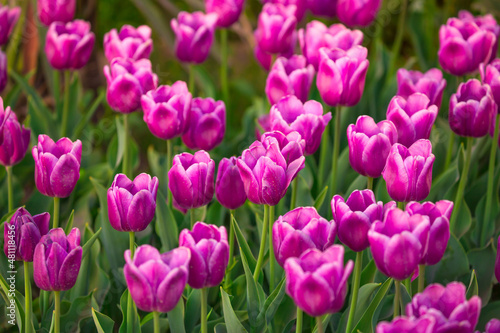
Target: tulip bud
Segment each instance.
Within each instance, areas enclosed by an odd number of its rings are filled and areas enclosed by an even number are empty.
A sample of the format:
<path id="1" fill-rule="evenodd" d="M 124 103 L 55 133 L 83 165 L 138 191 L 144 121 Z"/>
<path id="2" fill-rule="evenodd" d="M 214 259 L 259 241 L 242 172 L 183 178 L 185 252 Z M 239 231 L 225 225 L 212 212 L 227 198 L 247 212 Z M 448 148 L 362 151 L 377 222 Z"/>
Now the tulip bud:
<path id="1" fill-rule="evenodd" d="M 319 16 L 329 18 L 334 18 L 336 15 L 336 8 L 337 0 L 306 0 L 307 2 L 307 8 L 311 11 L 314 16 Z"/>
<path id="2" fill-rule="evenodd" d="M 288 51 L 294 40 L 294 32 L 296 27 L 297 21 L 295 16 L 296 6 L 292 5 L 285 6 L 281 4 L 266 3 L 259 15 L 257 29 L 254 34 L 256 42 L 261 50 L 268 53 L 282 53 Z"/>
<path id="3" fill-rule="evenodd" d="M 387 189 L 389 194 L 393 200 L 402 202 L 417 201 L 423 200 L 428 196 L 432 182 L 432 169 L 435 157 L 432 153 L 432 145 L 430 141 L 422 139 L 417 141 L 408 148 L 400 144 L 394 144 L 391 149 L 384 168 L 382 175 L 387 185 Z"/>
<path id="4" fill-rule="evenodd" d="M 50 64 L 54 69 L 63 70 L 76 70 L 85 66 L 89 60 L 91 55 L 95 40 L 95 35 L 90 29 L 90 23 L 82 20 L 76 20 L 68 23 L 56 22 L 52 23 L 47 31 L 45 47 L 45 53 Z"/>
<path id="5" fill-rule="evenodd" d="M 495 277 L 496 277 L 498 282 L 500 282 L 500 237 L 499 235 L 497 247 L 497 252 L 495 266 Z"/>
<path id="6" fill-rule="evenodd" d="M 30 136 L 31 132 L 18 122 L 16 114 L 8 107 L 4 109 L 2 98 L 0 96 L 0 164 L 7 167 L 19 163 L 24 157 L 27 151 L 30 141 Z"/>
<path id="7" fill-rule="evenodd" d="M 217 14 L 217 27 L 226 28 L 237 22 L 243 10 L 244 0 L 205 0 L 205 6 L 207 14 L 213 13 Z"/>
<path id="8" fill-rule="evenodd" d="M 293 299 L 297 306 L 311 316 L 321 316 L 325 314 L 338 312 L 343 307 L 348 285 L 348 280 L 353 268 L 353 263 L 350 259 L 344 268 L 344 248 L 339 245 L 333 245 L 322 252 L 317 249 L 310 249 L 305 252 L 298 258 L 290 258 L 285 262 L 286 290 L 287 294 Z"/>
<path id="9" fill-rule="evenodd" d="M 281 4 L 285 6 L 293 5 L 296 7 L 295 10 L 294 16 L 296 17 L 298 23 L 299 22 L 303 19 L 307 8 L 307 0 L 263 0 L 264 3 L 268 3 Z"/>
<path id="10" fill-rule="evenodd" d="M 33 266 L 33 275 L 35 283 L 40 289 L 48 291 L 57 291 L 68 290 L 72 288 L 76 282 L 80 268 L 82 259 L 82 248 L 80 245 L 80 232 L 78 228 L 73 228 L 67 237 L 62 228 L 57 228 L 49 230 L 46 235 L 42 236 L 34 251 Z"/>
<path id="11" fill-rule="evenodd" d="M 429 333 L 434 332 L 435 321 L 436 322 L 434 318 L 430 316 L 423 316 L 419 318 L 410 317 L 398 316 L 391 322 L 381 322 L 377 325 L 376 329 L 376 333 Z"/>
<path id="12" fill-rule="evenodd" d="M 382 0 L 337 0 L 337 6 L 336 10 L 339 21 L 349 26 L 359 26 L 366 27 L 372 24 L 376 17 L 380 8 Z"/>
<path id="13" fill-rule="evenodd" d="M 486 66 L 483 62 L 480 66 L 481 79 L 483 83 L 489 85 L 491 90 L 492 95 L 498 108 L 500 105 L 500 59 L 496 59 Z"/>
<path id="14" fill-rule="evenodd" d="M 334 244 L 337 226 L 334 221 L 328 221 L 320 216 L 314 207 L 299 207 L 279 217 L 277 221 L 273 224 L 272 240 L 274 251 L 278 264 L 283 267 L 288 258 L 299 257 L 307 250 L 314 248 L 323 251 Z"/>
<path id="15" fill-rule="evenodd" d="M 55 143 L 51 138 L 46 135 L 39 135 L 38 140 L 38 145 L 33 146 L 32 150 L 32 154 L 35 161 L 35 181 L 38 191 L 45 196 L 63 198 L 68 197 L 74 189 L 79 178 L 80 165 L 81 161 L 82 145 L 80 139 L 73 142 L 68 138 L 62 138 Z"/>
<path id="16" fill-rule="evenodd" d="M 435 105 L 440 109 L 444 89 L 446 86 L 446 80 L 443 78 L 442 73 L 438 68 L 433 68 L 424 73 L 417 71 L 409 71 L 403 68 L 400 68 L 397 73 L 398 88 L 397 95 L 398 95 L 406 99 L 411 95 L 415 93 L 422 93 L 428 97 L 431 105 Z"/>
<path id="17" fill-rule="evenodd" d="M 144 113 L 143 118 L 151 132 L 155 136 L 164 140 L 168 140 L 180 136 L 186 132 L 188 125 L 189 112 L 191 107 L 192 97 L 188 90 L 186 83 L 182 81 L 177 81 L 170 86 L 166 85 L 161 86 L 148 92 L 141 97 L 141 103 Z"/>
<path id="18" fill-rule="evenodd" d="M 181 297 L 188 278 L 189 263 L 191 256 L 189 249 L 182 247 L 176 248 L 169 252 L 161 254 L 157 249 L 149 245 L 142 245 L 137 248 L 132 259 L 130 255 L 130 250 L 126 250 L 124 255 L 126 262 L 123 270 L 128 289 L 134 302 L 140 310 L 150 312 L 168 312 L 174 309 Z"/>
<path id="19" fill-rule="evenodd" d="M 221 204 L 223 206 L 229 209 L 233 210 L 243 205 L 247 198 L 244 188 L 244 185 L 237 166 L 237 161 L 236 157 L 231 157 L 230 159 L 224 158 L 220 161 L 216 181 L 215 190 L 217 199 Z"/>
<path id="20" fill-rule="evenodd" d="M 36 245 L 37 245 L 41 237 L 49 232 L 50 217 L 50 213 L 43 213 L 38 215 L 32 216 L 25 208 L 21 207 L 14 214 L 9 221 L 4 223 L 4 249 L 5 255 L 11 259 L 9 255 L 9 248 L 15 247 L 15 260 L 18 261 L 32 262 Z M 10 239 L 14 240 L 15 244 L 9 244 Z"/>
<path id="21" fill-rule="evenodd" d="M 397 130 L 392 121 L 384 120 L 376 124 L 372 118 L 368 116 L 359 116 L 355 124 L 349 124 L 347 131 L 347 135 L 349 151 L 349 159 L 351 167 L 357 172 L 362 175 L 374 178 L 380 177 L 385 166 L 388 155 L 393 144 L 396 143 L 398 137 Z"/>
<path id="22" fill-rule="evenodd" d="M 4 53 L 0 50 L 0 94 L 6 88 L 8 81 L 8 74 L 7 69 L 8 71 L 7 63 L 7 59 L 8 61 L 6 54 Z"/>
<path id="23" fill-rule="evenodd" d="M 21 13 L 21 8 L 17 7 L 9 8 L 8 6 L 0 4 L 0 46 L 7 44 L 7 43 L 15 25 L 17 22 Z"/>
<path id="24" fill-rule="evenodd" d="M 76 4 L 76 0 L 37 0 L 37 7 L 38 17 L 41 23 L 46 26 L 50 26 L 53 22 L 59 22 L 66 23 L 72 21 L 75 15 Z"/>
<path id="25" fill-rule="evenodd" d="M 464 22 L 472 22 L 476 24 L 481 30 L 490 31 L 495 35 L 496 39 L 495 43 L 492 47 L 492 53 L 490 58 L 485 62 L 487 63 L 492 61 L 495 57 L 497 53 L 498 48 L 498 44 L 500 36 L 500 26 L 497 22 L 492 14 L 488 14 L 483 16 L 474 16 L 466 10 L 460 10 L 458 14 L 459 19 Z"/>
<path id="26" fill-rule="evenodd" d="M 182 230 L 179 236 L 179 245 L 186 247 L 191 251 L 191 257 L 189 267 L 189 277 L 188 284 L 193 288 L 198 289 L 217 286 L 222 282 L 229 259 L 229 248 L 226 230 L 224 226 L 219 227 L 201 222 L 196 222 L 192 231 L 186 229 Z"/>
<path id="27" fill-rule="evenodd" d="M 285 96 L 276 104 L 271 108 L 270 115 L 271 129 L 286 134 L 297 131 L 305 142 L 304 155 L 313 155 L 319 147 L 323 133 L 328 124 L 331 119 L 331 113 L 323 114 L 323 108 L 321 103 L 312 100 L 308 101 L 303 104 L 298 98 L 292 95 Z"/>
<path id="28" fill-rule="evenodd" d="M 104 35 L 104 49 L 105 55 L 110 63 L 115 58 L 129 58 L 135 61 L 144 58 L 148 59 L 152 51 L 153 45 L 151 37 L 151 27 L 144 25 L 135 28 L 129 25 L 123 25 L 119 32 L 115 29 L 113 29 Z"/>

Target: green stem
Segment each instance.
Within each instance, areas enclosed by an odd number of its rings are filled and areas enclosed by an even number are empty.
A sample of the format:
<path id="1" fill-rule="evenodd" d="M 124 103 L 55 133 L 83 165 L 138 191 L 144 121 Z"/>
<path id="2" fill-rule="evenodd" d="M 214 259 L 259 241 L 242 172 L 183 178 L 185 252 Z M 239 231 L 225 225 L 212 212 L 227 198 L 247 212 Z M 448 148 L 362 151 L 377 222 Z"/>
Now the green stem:
<path id="1" fill-rule="evenodd" d="M 54 333 L 60 333 L 60 291 L 54 291 L 55 306 L 54 327 Z"/>
<path id="2" fill-rule="evenodd" d="M 269 214 L 268 209 L 269 211 L 269 207 L 268 205 L 264 205 L 264 214 L 263 218 L 264 218 L 262 230 L 261 240 L 258 258 L 253 276 L 255 282 L 259 281 L 258 280 L 259 275 L 263 265 L 265 253 L 265 249 L 267 242 L 267 238 L 269 219 Z"/>
<path id="3" fill-rule="evenodd" d="M 191 228 L 192 230 L 195 223 L 196 223 L 195 218 L 196 220 L 195 215 L 195 213 L 194 208 L 189 210 L 190 218 L 190 222 Z"/>
<path id="4" fill-rule="evenodd" d="M 31 325 L 32 304 L 31 306 L 32 299 L 31 286 L 30 281 L 29 262 L 24 261 L 24 268 L 25 290 L 25 328 L 26 328 L 25 332 L 30 333 L 32 324 Z"/>
<path id="5" fill-rule="evenodd" d="M 336 180 L 338 163 L 339 151 L 340 147 L 341 127 L 341 112 L 342 108 L 339 106 L 337 106 L 335 112 L 335 126 L 334 130 L 333 153 L 332 169 L 331 178 L 331 186 L 330 191 L 331 195 L 328 197 L 333 197 L 333 194 L 335 194 L 336 186 Z"/>
<path id="6" fill-rule="evenodd" d="M 194 64 L 189 64 L 189 78 L 188 85 L 189 91 L 194 97 L 195 83 L 195 79 Z"/>
<path id="7" fill-rule="evenodd" d="M 172 152 L 173 154 L 172 145 L 172 141 L 170 140 L 166 140 L 167 146 L 166 156 L 167 160 L 167 168 L 166 172 L 167 176 L 166 178 L 167 192 L 167 206 L 171 206 L 170 205 L 172 201 L 172 194 L 170 190 L 169 191 L 168 183 L 169 179 L 168 178 L 168 173 L 170 169 L 172 166 Z"/>
<path id="8" fill-rule="evenodd" d="M 274 221 L 274 215 L 275 207 L 273 206 L 269 206 L 269 219 L 268 223 L 269 229 L 269 235 L 268 239 L 269 243 L 268 248 L 269 246 L 269 251 L 270 273 L 270 280 L 269 284 L 270 288 L 269 290 L 272 291 L 274 290 L 275 274 L 275 261 L 276 263 L 274 252 L 274 248 L 272 242 L 272 232 Z"/>
<path id="9" fill-rule="evenodd" d="M 230 285 L 230 268 L 231 270 L 233 264 L 234 248 L 234 227 L 233 223 L 234 217 L 234 210 L 230 210 L 230 221 L 229 248 L 229 260 L 226 273 L 225 282 L 225 288 L 227 291 Z"/>
<path id="10" fill-rule="evenodd" d="M 128 143 L 129 129 L 128 118 L 128 114 L 123 114 L 123 123 L 125 135 L 124 136 L 124 148 L 122 166 L 122 173 L 129 177 L 130 170 L 129 169 L 129 150 Z"/>
<path id="11" fill-rule="evenodd" d="M 8 212 L 10 213 L 14 208 L 13 189 L 12 178 L 12 166 L 6 166 L 7 179 L 8 189 Z"/>
<path id="12" fill-rule="evenodd" d="M 320 150 L 319 164 L 318 179 L 318 183 L 320 184 L 324 184 L 324 177 L 325 173 L 326 161 L 328 153 L 328 143 L 330 139 L 329 136 L 328 131 L 325 130 L 323 134 L 322 139 Z"/>
<path id="13" fill-rule="evenodd" d="M 449 166 L 451 163 L 453 149 L 455 138 L 455 134 L 454 132 L 450 130 L 448 146 L 446 154 L 445 161 L 444 165 L 443 172 L 445 172 L 448 170 Z"/>
<path id="14" fill-rule="evenodd" d="M 129 232 L 129 243 L 130 253 L 131 259 L 133 259 L 135 251 L 135 232 Z"/>
<path id="15" fill-rule="evenodd" d="M 293 210 L 296 206 L 296 200 L 298 189 L 298 176 L 296 176 L 292 184 L 292 193 L 290 206 L 290 210 Z"/>
<path id="16" fill-rule="evenodd" d="M 362 268 L 363 252 L 361 251 L 356 253 L 356 258 L 354 272 L 352 291 L 351 304 L 350 306 L 348 320 L 346 328 L 346 333 L 350 333 L 354 324 L 354 318 L 360 284 L 360 280 Z"/>
<path id="17" fill-rule="evenodd" d="M 154 322 L 154 333 L 160 333 L 160 316 L 159 312 L 155 311 L 153 312 Z"/>
<path id="18" fill-rule="evenodd" d="M 401 0 L 401 10 L 399 14 L 398 23 L 396 34 L 391 54 L 391 61 L 389 69 L 387 73 L 387 79 L 392 78 L 396 67 L 396 62 L 400 54 L 400 51 L 404 35 L 405 27 L 405 21 L 406 17 L 407 5 L 408 0 Z"/>
<path id="19" fill-rule="evenodd" d="M 296 333 L 300 333 L 302 332 L 303 320 L 303 311 L 298 307 L 297 308 L 296 328 Z"/>
<path id="20" fill-rule="evenodd" d="M 397 202 L 397 207 L 402 210 L 405 210 L 405 204 L 406 206 L 405 202 Z"/>
<path id="21" fill-rule="evenodd" d="M 395 284 L 395 288 L 394 305 L 394 313 L 393 318 L 396 318 L 398 315 L 399 317 L 400 309 L 400 304 L 399 302 L 401 297 L 400 286 L 400 281 L 398 280 L 394 280 Z"/>
<path id="22" fill-rule="evenodd" d="M 60 198 L 56 197 L 54 197 L 54 204 L 53 223 L 53 229 L 57 228 L 59 227 L 59 223 L 60 205 Z"/>
<path id="23" fill-rule="evenodd" d="M 411 276 L 409 277 L 408 278 L 404 280 L 404 284 L 408 293 L 410 296 L 411 298 L 412 296 L 412 291 L 411 280 Z"/>
<path id="24" fill-rule="evenodd" d="M 134 326 L 133 307 L 133 301 L 129 290 L 128 294 L 127 309 L 127 331 L 128 333 L 132 333 L 133 331 Z M 130 254 L 132 261 L 134 257 L 135 247 L 135 233 L 133 232 L 129 232 L 129 242 Z"/>
<path id="25" fill-rule="evenodd" d="M 201 333 L 206 333 L 208 332 L 207 327 L 207 305 L 208 293 L 208 289 L 206 288 L 202 288 L 201 291 Z"/>
<path id="26" fill-rule="evenodd" d="M 367 189 L 372 190 L 373 190 L 373 180 L 375 180 L 371 177 L 367 177 Z"/>
<path id="27" fill-rule="evenodd" d="M 316 327 L 317 327 L 316 333 L 324 333 L 324 330 L 322 321 L 322 317 L 321 316 L 317 316 L 319 317 L 316 317 L 316 321 L 317 323 Z"/>
<path id="28" fill-rule="evenodd" d="M 228 57 L 227 36 L 227 29 L 220 29 L 221 45 L 221 66 L 220 70 L 221 80 L 221 87 L 222 91 L 223 99 L 226 105 L 226 109 L 230 108 L 229 107 L 229 99 L 228 76 L 228 63 L 227 61 Z M 231 112 L 227 112 L 228 115 L 232 114 Z"/>
<path id="29" fill-rule="evenodd" d="M 71 71 L 67 70 L 65 71 L 64 72 L 64 83 L 65 87 L 64 96 L 64 101 L 62 118 L 61 129 L 61 137 L 66 137 L 67 133 L 68 121 L 69 113 L 70 93 L 71 85 L 70 80 L 71 82 Z"/>
<path id="30" fill-rule="evenodd" d="M 419 265 L 419 269 L 418 284 L 418 293 L 419 293 L 423 292 L 425 285 L 425 270 L 426 266 L 424 264 L 420 264 L 422 265 Z"/>

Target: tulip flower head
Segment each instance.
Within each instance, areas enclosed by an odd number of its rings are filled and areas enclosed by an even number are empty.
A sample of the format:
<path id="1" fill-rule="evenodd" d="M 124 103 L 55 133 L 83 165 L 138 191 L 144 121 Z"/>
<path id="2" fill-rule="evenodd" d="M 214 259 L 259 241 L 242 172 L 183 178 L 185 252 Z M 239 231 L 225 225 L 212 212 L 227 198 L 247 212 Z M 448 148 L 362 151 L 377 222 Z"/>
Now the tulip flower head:
<path id="1" fill-rule="evenodd" d="M 231 157 L 230 159 L 224 158 L 219 162 L 215 188 L 216 197 L 220 204 L 228 209 L 233 210 L 243 205 L 247 198 L 244 187 L 244 184 L 241 178 L 237 164 L 237 157 Z"/>
<path id="2" fill-rule="evenodd" d="M 491 90 L 492 95 L 498 108 L 500 105 L 500 58 L 492 61 L 490 64 L 486 65 L 483 62 L 480 66 L 481 79 L 483 83 L 489 85 Z"/>
<path id="3" fill-rule="evenodd" d="M 67 23 L 73 20 L 75 14 L 76 4 L 76 0 L 37 0 L 37 11 L 40 22 L 46 26 L 50 26 L 54 22 L 58 22 Z"/>
<path id="4" fill-rule="evenodd" d="M 306 0 L 307 6 L 307 8 L 311 11 L 314 16 L 318 16 L 330 18 L 334 18 L 336 16 L 337 0 Z"/>
<path id="5" fill-rule="evenodd" d="M 500 320 L 495 318 L 493 318 L 487 323 L 485 329 L 485 333 L 500 333 Z"/>
<path id="6" fill-rule="evenodd" d="M 213 13 L 217 14 L 217 27 L 223 28 L 227 28 L 236 22 L 237 22 L 243 10 L 245 0 L 205 0 L 205 5 L 206 13 Z"/>
<path id="7" fill-rule="evenodd" d="M 5 45 L 8 41 L 11 34 L 18 20 L 21 13 L 21 7 L 16 7 L 10 8 L 6 5 L 0 4 L 0 46 Z"/>
<path id="8" fill-rule="evenodd" d="M 492 32 L 496 36 L 496 41 L 492 48 L 492 53 L 490 59 L 485 63 L 491 62 L 495 58 L 498 48 L 498 44 L 500 36 L 500 26 L 497 22 L 492 14 L 488 14 L 483 16 L 474 16 L 466 10 L 460 10 L 458 14 L 459 19 L 464 22 L 474 22 L 479 28 L 483 30 Z"/>
<path id="9" fill-rule="evenodd" d="M 16 114 L 8 107 L 4 109 L 2 98 L 0 96 L 0 164 L 7 167 L 19 163 L 24 157 L 28 149 L 31 131 L 19 123 Z"/>
<path id="10" fill-rule="evenodd" d="M 105 55 L 110 63 L 115 58 L 129 58 L 133 60 L 145 59 L 149 58 L 153 48 L 153 43 L 151 37 L 151 29 L 149 26 L 143 25 L 136 28 L 129 25 L 123 25 L 119 32 L 115 28 L 104 35 L 104 49 Z"/>
<path id="11" fill-rule="evenodd" d="M 377 325 L 376 329 L 376 333 L 430 333 L 434 332 L 435 323 L 435 319 L 430 316 L 423 316 L 419 318 L 401 316 L 397 316 L 392 322 L 381 322 Z"/>
<path id="12" fill-rule="evenodd" d="M 266 3 L 259 15 L 257 29 L 254 34 L 256 42 L 261 50 L 265 52 L 274 54 L 283 53 L 289 50 L 293 42 L 297 20 L 295 16 L 296 6 L 292 5 L 285 6 L 280 3 Z"/>
<path id="13" fill-rule="evenodd" d="M 307 8 L 307 0 L 263 0 L 264 3 L 268 3 L 281 4 L 285 6 L 294 5 L 295 7 L 295 12 L 294 14 L 298 23 L 299 22 L 303 19 Z"/>
<path id="14" fill-rule="evenodd" d="M 380 8 L 382 1 L 380 0 L 337 0 L 337 7 L 336 9 L 337 15 L 340 21 L 348 26 L 357 26 L 366 27 L 372 24 L 376 17 Z"/>
<path id="15" fill-rule="evenodd" d="M 397 73 L 398 88 L 397 95 L 406 99 L 415 93 L 422 93 L 428 97 L 431 105 L 435 105 L 440 109 L 444 89 L 446 86 L 446 81 L 443 77 L 442 73 L 438 68 L 433 68 L 424 73 L 417 71 L 409 71 L 403 68 L 400 68 Z"/>

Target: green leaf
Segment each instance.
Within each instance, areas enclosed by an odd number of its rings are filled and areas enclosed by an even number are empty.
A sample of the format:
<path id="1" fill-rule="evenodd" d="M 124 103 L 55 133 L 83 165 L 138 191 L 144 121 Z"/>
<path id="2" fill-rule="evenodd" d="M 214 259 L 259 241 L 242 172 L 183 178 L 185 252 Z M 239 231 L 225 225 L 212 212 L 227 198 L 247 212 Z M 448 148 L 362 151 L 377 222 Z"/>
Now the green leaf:
<path id="1" fill-rule="evenodd" d="M 470 210 L 465 200 L 466 199 L 462 199 L 462 203 L 460 207 L 460 210 L 457 217 L 453 232 L 454 235 L 459 239 L 470 229 L 472 222 L 472 218 Z"/>
<path id="2" fill-rule="evenodd" d="M 222 303 L 224 319 L 226 326 L 227 330 L 232 333 L 240 333 L 247 332 L 235 314 L 230 301 L 227 293 L 221 287 L 220 289 L 222 297 Z"/>
<path id="3" fill-rule="evenodd" d="M 185 333 L 184 316 L 184 302 L 182 298 L 181 296 L 181 298 L 174 309 L 167 313 L 171 332 Z"/>
<path id="4" fill-rule="evenodd" d="M 286 288 L 285 278 L 284 276 L 280 283 L 276 287 L 268 298 L 267 298 L 259 315 L 259 317 L 264 314 L 268 323 L 270 323 L 274 317 L 284 297 Z"/>
<path id="5" fill-rule="evenodd" d="M 450 281 L 454 281 L 464 275 L 469 273 L 469 261 L 465 252 L 462 246 L 455 236 L 451 233 L 446 251 L 441 260 L 438 264 L 426 267 L 426 281 L 430 281 L 437 283 L 445 284 Z"/>
<path id="6" fill-rule="evenodd" d="M 129 133 L 125 133 L 125 129 L 119 116 L 116 116 L 115 121 L 116 119 L 117 140 L 118 143 L 116 159 L 114 167 L 116 169 L 120 164 L 122 160 L 125 148 L 125 142 L 128 141 L 125 136 L 129 135 Z"/>
<path id="7" fill-rule="evenodd" d="M 113 330 L 114 325 L 114 321 L 110 318 L 104 314 L 101 313 L 92 308 L 92 316 L 98 333 L 105 333 L 112 332 Z"/>
<path id="8" fill-rule="evenodd" d="M 65 234 L 67 234 L 68 235 L 73 227 L 74 213 L 74 209 L 73 209 L 68 219 L 67 223 L 65 227 Z"/>
<path id="9" fill-rule="evenodd" d="M 187 332 L 193 332 L 194 328 L 200 319 L 201 313 L 200 306 L 201 308 L 201 291 L 198 289 L 192 289 L 192 290 L 187 299 L 186 306 L 185 319 L 184 317 L 185 328 Z"/>
<path id="10" fill-rule="evenodd" d="M 325 186 L 325 187 L 320 193 L 315 200 L 314 205 L 314 207 L 317 209 L 315 210 L 319 210 L 323 204 L 324 201 L 328 192 L 328 186 Z"/>
<path id="11" fill-rule="evenodd" d="M 162 245 L 162 252 L 165 252 L 177 247 L 179 235 L 178 226 L 174 216 L 170 208 L 166 203 L 166 199 L 161 192 L 158 192 L 159 203 L 157 201 L 156 212 L 155 230 L 161 241 Z"/>
<path id="12" fill-rule="evenodd" d="M 80 138 L 83 131 L 90 121 L 92 117 L 102 103 L 104 99 L 106 92 L 104 89 L 102 89 L 96 98 L 93 103 L 85 113 L 85 115 L 81 118 L 74 131 L 73 137 L 72 135 L 73 140 Z"/>
<path id="13" fill-rule="evenodd" d="M 198 208 L 194 208 L 193 212 L 194 214 L 194 219 L 195 223 L 199 221 L 201 222 L 205 221 L 206 214 L 207 210 L 207 206 L 205 205 L 203 206 Z M 189 212 L 190 214 L 192 213 L 190 212 Z"/>
<path id="14" fill-rule="evenodd" d="M 79 324 L 81 320 L 91 317 L 92 315 L 91 309 L 96 306 L 95 301 L 93 297 L 93 291 L 87 295 L 78 297 L 72 301 L 68 301 L 64 300 L 61 303 L 61 312 L 60 323 L 61 331 L 67 332 L 71 332 L 78 331 Z"/>
<path id="15" fill-rule="evenodd" d="M 493 241 L 490 241 L 485 247 L 481 248 L 477 248 L 472 250 L 467 253 L 467 256 L 469 263 L 475 271 L 475 273 L 477 276 L 478 290 L 478 294 L 481 298 L 483 306 L 487 304 L 491 296 L 492 285 L 492 281 L 494 273 L 496 256 L 496 252 L 493 245 Z"/>
<path id="16" fill-rule="evenodd" d="M 476 274 L 474 269 L 473 268 L 471 275 L 470 283 L 469 284 L 466 295 L 467 299 L 469 299 L 473 296 L 477 296 L 478 294 L 478 283 Z"/>
<path id="17" fill-rule="evenodd" d="M 367 183 L 367 179 L 366 177 L 362 175 L 358 175 L 354 181 L 351 184 L 348 189 L 346 193 L 351 193 L 355 190 L 364 190 L 366 187 Z"/>
<path id="18" fill-rule="evenodd" d="M 431 191 L 426 199 L 433 202 L 444 198 L 446 193 L 452 189 L 454 185 L 458 183 L 460 175 L 459 176 L 456 160 L 451 163 L 450 167 L 436 178 L 432 183 Z"/>
<path id="19" fill-rule="evenodd" d="M 480 331 L 482 333 L 485 329 L 486 324 L 493 318 L 497 319 L 499 318 L 498 314 L 500 313 L 500 300 L 496 300 L 498 301 L 488 303 L 486 306 L 482 307 L 480 314 L 480 316 L 476 329 Z"/>
<path id="20" fill-rule="evenodd" d="M 19 328 L 20 333 L 24 328 L 25 313 L 24 306 L 24 297 L 16 290 L 14 296 L 10 291 L 9 284 L 5 278 L 0 274 L 0 285 L 2 292 L 1 294 L 4 299 L 5 304 L 11 304 L 11 300 L 14 299 L 15 305 L 16 310 L 15 311 L 16 320 L 15 321 Z M 9 316 L 7 320 L 12 320 Z M 15 280 L 15 275 L 14 278 Z"/>
<path id="21" fill-rule="evenodd" d="M 226 333 L 228 332 L 226 326 L 226 324 L 224 323 L 221 323 L 217 324 L 214 328 L 214 332 L 217 333 Z"/>
<path id="22" fill-rule="evenodd" d="M 83 245 L 82 250 L 82 260 L 84 259 L 89 252 L 92 246 L 97 239 L 102 230 L 102 228 L 99 228 L 89 240 Z"/>
<path id="23" fill-rule="evenodd" d="M 119 333 L 126 333 L 130 332 L 139 333 L 141 332 L 139 318 L 136 306 L 132 299 L 130 299 L 133 305 L 133 316 L 132 320 L 133 326 L 132 328 L 127 327 L 128 325 L 128 311 L 127 309 L 129 297 L 129 292 L 127 288 L 122 295 L 120 299 L 120 307 L 122 314 L 123 320 L 121 324 L 119 329 Z"/>
<path id="24" fill-rule="evenodd" d="M 8 222 L 19 208 L 16 208 L 11 211 L 5 214 L 0 220 L 0 222 Z M 23 205 L 22 207 L 24 207 Z"/>
<path id="25" fill-rule="evenodd" d="M 373 259 L 371 259 L 369 263 L 366 265 L 361 274 L 360 285 L 362 286 L 366 284 L 374 282 L 375 277 L 377 270 L 375 263 Z"/>
<path id="26" fill-rule="evenodd" d="M 240 247 L 241 256 L 246 278 L 247 284 L 247 291 L 248 313 L 249 319 L 251 326 L 256 328 L 264 325 L 264 320 L 257 321 L 259 315 L 262 302 L 257 288 L 257 285 L 253 278 L 253 275 L 248 265 L 248 262 L 245 254 Z"/>
<path id="27" fill-rule="evenodd" d="M 358 293 L 358 299 L 356 305 L 355 314 L 353 324 L 357 324 L 364 313 L 370 304 L 370 301 L 375 292 L 381 285 L 381 283 L 369 283 L 361 286 Z"/>
<path id="28" fill-rule="evenodd" d="M 233 217 L 232 221 L 234 229 L 238 244 L 247 261 L 247 263 L 251 271 L 255 271 L 256 261 L 246 240 L 240 229 L 238 224 L 234 217 Z"/>

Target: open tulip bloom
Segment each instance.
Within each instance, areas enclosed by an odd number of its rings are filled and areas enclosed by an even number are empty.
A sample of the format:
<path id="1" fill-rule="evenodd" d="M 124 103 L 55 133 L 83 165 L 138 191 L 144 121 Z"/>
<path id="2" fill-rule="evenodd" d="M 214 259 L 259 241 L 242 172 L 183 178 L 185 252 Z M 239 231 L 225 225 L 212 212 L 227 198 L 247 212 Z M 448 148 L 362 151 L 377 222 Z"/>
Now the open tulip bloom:
<path id="1" fill-rule="evenodd" d="M 257 29 L 254 34 L 256 42 L 262 51 L 273 54 L 282 53 L 288 50 L 293 41 L 295 29 L 297 24 L 297 20 L 295 16 L 296 6 L 294 5 L 290 5 L 286 6 L 280 3 L 266 3 L 259 15 Z"/>
<path id="2" fill-rule="evenodd" d="M 428 97 L 431 105 L 435 105 L 440 109 L 444 89 L 446 86 L 446 82 L 441 71 L 437 68 L 433 68 L 424 73 L 417 71 L 409 71 L 403 68 L 400 68 L 397 73 L 398 88 L 397 95 L 406 99 L 411 95 L 415 93 L 422 93 Z"/>
<path id="3" fill-rule="evenodd" d="M 151 29 L 149 26 L 143 25 L 136 28 L 130 25 L 123 25 L 119 32 L 115 28 L 104 35 L 104 45 L 105 55 L 110 63 L 115 58 L 129 58 L 133 60 L 137 60 L 149 57 L 153 47 L 151 36 Z"/>

